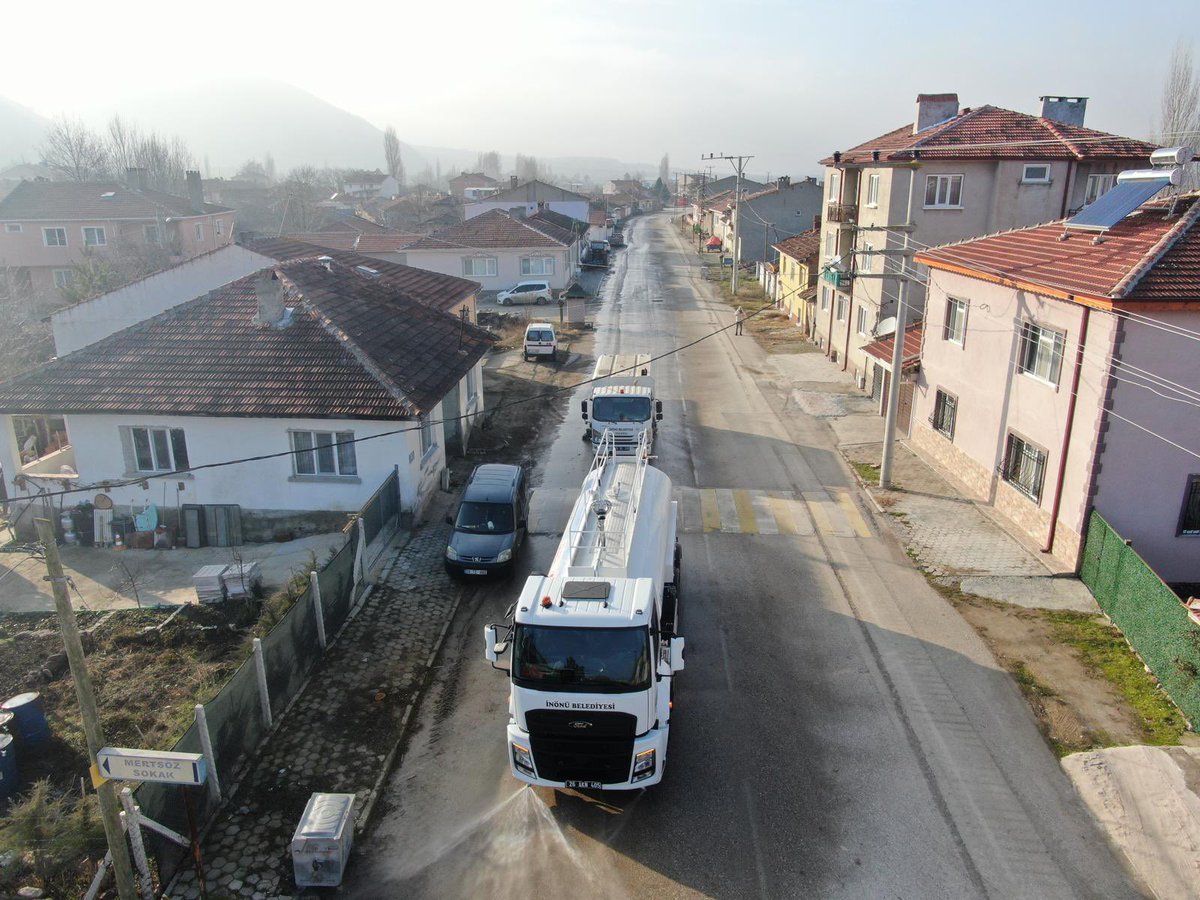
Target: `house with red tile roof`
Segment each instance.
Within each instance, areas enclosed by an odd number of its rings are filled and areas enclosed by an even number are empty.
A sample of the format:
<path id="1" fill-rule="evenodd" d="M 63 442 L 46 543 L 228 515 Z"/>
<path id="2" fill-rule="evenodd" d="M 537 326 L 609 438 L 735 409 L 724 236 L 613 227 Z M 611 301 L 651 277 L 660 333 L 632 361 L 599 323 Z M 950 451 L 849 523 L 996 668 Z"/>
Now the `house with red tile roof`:
<path id="1" fill-rule="evenodd" d="M 816 294 L 817 262 L 819 258 L 820 227 L 814 227 L 779 241 L 773 245 L 778 255 L 778 266 L 774 296 L 777 306 L 808 334 L 812 333 L 812 304 Z"/>
<path id="2" fill-rule="evenodd" d="M 131 169 L 131 188 L 114 182 L 22 181 L 0 203 L 0 279 L 12 283 L 0 287 L 47 299 L 47 306 L 61 300 L 61 291 L 74 283 L 75 267 L 93 257 L 101 258 L 124 252 L 159 254 L 172 262 L 180 262 L 229 244 L 233 238 L 234 211 L 226 207 L 204 202 L 199 172 L 188 172 L 190 196 L 186 198 L 138 187 L 141 172 Z"/>
<path id="3" fill-rule="evenodd" d="M 820 160 L 825 169 L 822 247 L 822 283 L 819 287 L 816 338 L 826 355 L 865 386 L 882 382 L 875 362 L 861 348 L 876 338 L 876 323 L 897 315 L 904 227 L 917 246 L 933 246 L 1062 218 L 1098 197 L 1114 184 L 1119 171 L 1146 166 L 1155 145 L 1084 127 L 1087 98 L 1043 97 L 1040 115 L 987 106 L 960 108 L 958 94 L 918 94 L 914 121 Z M 919 319 L 924 294 L 921 285 L 910 282 L 906 302 Z"/>
<path id="4" fill-rule="evenodd" d="M 520 183 L 516 176 L 512 176 L 508 187 L 480 200 L 466 202 L 463 211 L 463 219 L 469 219 L 494 210 L 501 210 L 514 215 L 523 214 L 529 216 L 543 209 L 569 216 L 574 219 L 584 221 L 588 219 L 589 198 L 576 192 L 538 180 Z"/>
<path id="5" fill-rule="evenodd" d="M 585 207 L 585 220 L 565 219 L 553 213 L 537 213 L 524 217 L 496 209 L 468 219 L 458 225 L 435 232 L 404 248 L 407 265 L 470 279 L 489 291 L 506 289 L 523 280 L 545 278 L 555 290 L 564 289 L 578 273 L 582 237 L 587 231 Z M 582 228 L 564 227 L 564 221 L 577 223 Z"/>
<path id="6" fill-rule="evenodd" d="M 482 199 L 500 190 L 500 185 L 497 179 L 480 172 L 469 173 L 464 171 L 461 174 L 448 179 L 450 193 L 457 199 L 461 201 L 469 199 Z"/>
<path id="7" fill-rule="evenodd" d="M 1150 201 L 1103 232 L 1072 227 L 1069 220 L 1019 229 L 921 251 L 915 260 L 929 269 L 923 343 L 915 387 L 910 445 L 1013 523 L 1032 545 L 1077 568 L 1090 512 L 1095 508 L 1168 583 L 1200 582 L 1200 312 L 1200 194 Z"/>
<path id="8" fill-rule="evenodd" d="M 481 362 L 493 342 L 490 334 L 446 311 L 478 288 L 467 280 L 396 266 L 386 273 L 356 264 L 356 258 L 284 241 L 267 241 L 242 254 L 256 253 L 268 265 L 83 345 L 32 372 L 0 384 L 0 457 L 11 478 L 9 503 L 64 487 L 81 487 L 77 502 L 105 492 L 121 513 L 153 503 L 168 526 L 177 526 L 177 507 L 183 504 L 235 504 L 241 509 L 242 533 L 249 540 L 270 540 L 276 523 L 286 519 L 289 531 L 338 528 L 397 469 L 401 510 L 419 516 L 445 469 L 450 419 L 465 445 L 470 425 L 483 410 Z M 25 441 L 46 420 L 61 425 L 60 450 L 28 464 L 21 456 Z M 254 462 L 212 465 L 257 456 Z"/>

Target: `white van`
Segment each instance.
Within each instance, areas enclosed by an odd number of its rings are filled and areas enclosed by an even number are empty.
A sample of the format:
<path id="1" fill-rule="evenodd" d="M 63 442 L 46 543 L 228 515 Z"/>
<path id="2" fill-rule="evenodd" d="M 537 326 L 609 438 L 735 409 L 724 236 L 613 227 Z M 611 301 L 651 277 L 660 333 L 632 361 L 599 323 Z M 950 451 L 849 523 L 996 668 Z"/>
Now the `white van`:
<path id="1" fill-rule="evenodd" d="M 539 305 L 544 305 L 553 299 L 553 293 L 548 280 L 527 280 L 520 282 L 513 287 L 499 292 L 496 299 L 497 305 L 506 305 L 535 303 Z"/>
<path id="2" fill-rule="evenodd" d="M 523 343 L 523 358 L 527 360 L 541 356 L 547 356 L 552 361 L 557 360 L 557 343 L 555 331 L 551 323 L 535 323 L 527 325 Z"/>

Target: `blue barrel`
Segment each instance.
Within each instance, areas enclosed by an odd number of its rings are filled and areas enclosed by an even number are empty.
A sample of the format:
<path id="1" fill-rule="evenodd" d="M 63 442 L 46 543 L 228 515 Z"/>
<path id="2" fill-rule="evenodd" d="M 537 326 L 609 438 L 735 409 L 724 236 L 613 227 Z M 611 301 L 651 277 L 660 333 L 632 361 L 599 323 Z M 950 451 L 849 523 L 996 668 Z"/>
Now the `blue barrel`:
<path id="1" fill-rule="evenodd" d="M 13 745 L 13 739 L 11 735 L 0 733 L 0 802 L 16 794 L 18 773 L 17 769 L 15 749 Z"/>
<path id="2" fill-rule="evenodd" d="M 40 745 L 50 737 L 50 731 L 38 692 L 28 692 L 13 697 L 0 704 L 0 709 L 12 712 L 14 716 L 12 731 L 15 738 L 22 744 L 29 747 Z"/>

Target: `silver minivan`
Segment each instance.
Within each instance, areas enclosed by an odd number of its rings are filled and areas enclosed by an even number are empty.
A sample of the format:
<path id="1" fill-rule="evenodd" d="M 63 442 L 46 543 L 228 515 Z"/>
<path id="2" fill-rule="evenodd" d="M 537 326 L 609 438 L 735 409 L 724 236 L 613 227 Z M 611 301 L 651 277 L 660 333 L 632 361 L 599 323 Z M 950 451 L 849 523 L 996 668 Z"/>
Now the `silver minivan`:
<path id="1" fill-rule="evenodd" d="M 541 278 L 541 280 L 528 280 L 519 282 L 513 287 L 499 292 L 496 299 L 497 305 L 506 305 L 535 303 L 539 305 L 544 305 L 553 299 L 553 292 L 548 281 Z"/>

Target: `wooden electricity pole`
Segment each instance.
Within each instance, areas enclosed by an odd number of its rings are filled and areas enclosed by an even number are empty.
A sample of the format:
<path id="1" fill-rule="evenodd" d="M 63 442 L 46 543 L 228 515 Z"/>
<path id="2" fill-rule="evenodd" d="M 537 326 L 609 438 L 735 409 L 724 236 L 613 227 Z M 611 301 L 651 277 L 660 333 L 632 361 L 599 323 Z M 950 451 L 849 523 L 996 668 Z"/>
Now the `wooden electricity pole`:
<path id="1" fill-rule="evenodd" d="M 52 589 L 64 644 L 76 690 L 88 752 L 89 762 L 94 765 L 98 751 L 105 745 L 94 694 L 87 669 L 85 657 L 58 552 L 55 534 L 50 519 L 39 518 L 35 520 L 40 541 L 45 551 L 49 582 Z M 113 782 L 106 780 L 97 788 L 103 825 L 111 857 L 120 900 L 137 900 L 138 896 L 128 848 L 120 820 L 120 805 Z"/>

